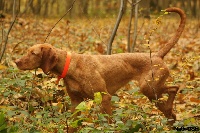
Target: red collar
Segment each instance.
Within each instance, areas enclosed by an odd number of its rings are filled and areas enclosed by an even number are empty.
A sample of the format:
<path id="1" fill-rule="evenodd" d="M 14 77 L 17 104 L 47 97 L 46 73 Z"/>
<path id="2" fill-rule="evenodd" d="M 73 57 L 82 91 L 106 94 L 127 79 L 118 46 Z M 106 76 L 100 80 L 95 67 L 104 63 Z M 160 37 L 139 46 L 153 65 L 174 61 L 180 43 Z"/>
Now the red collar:
<path id="1" fill-rule="evenodd" d="M 68 71 L 71 58 L 71 53 L 69 52 L 68 51 L 65 64 L 62 74 L 59 76 L 58 77 L 56 83 L 57 84 L 58 84 L 61 78 L 65 78 L 67 74 Z"/>

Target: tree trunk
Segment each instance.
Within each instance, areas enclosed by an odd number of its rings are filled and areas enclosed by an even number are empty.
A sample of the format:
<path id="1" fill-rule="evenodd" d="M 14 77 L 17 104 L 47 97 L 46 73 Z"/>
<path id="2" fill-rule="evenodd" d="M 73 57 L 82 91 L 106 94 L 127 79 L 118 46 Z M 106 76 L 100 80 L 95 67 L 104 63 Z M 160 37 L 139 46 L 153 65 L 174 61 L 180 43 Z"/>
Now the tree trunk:
<path id="1" fill-rule="evenodd" d="M 13 16 L 12 20 L 13 22 L 16 14 L 16 0 L 13 0 Z"/>
<path id="2" fill-rule="evenodd" d="M 70 9 L 73 2 L 72 0 L 66 0 L 66 11 L 68 11 Z M 72 12 L 70 10 L 69 15 L 71 18 L 72 16 Z"/>
<path id="3" fill-rule="evenodd" d="M 144 17 L 145 18 L 150 18 L 150 0 L 142 0 L 140 3 L 141 6 L 140 6 L 143 10 L 142 9 L 142 13 Z"/>
<path id="4" fill-rule="evenodd" d="M 192 2 L 193 2 L 192 12 L 192 16 L 195 17 L 197 16 L 196 12 L 197 6 L 197 0 L 193 0 Z"/>
<path id="5" fill-rule="evenodd" d="M 88 13 L 88 0 L 82 1 L 83 3 L 83 9 L 84 15 L 87 15 Z"/>
<path id="6" fill-rule="evenodd" d="M 4 0 L 0 0 L 0 11 L 3 11 L 4 9 Z"/>
<path id="7" fill-rule="evenodd" d="M 60 9 L 60 5 L 58 0 L 56 2 L 57 4 L 56 11 L 58 15 L 60 12 L 59 7 Z"/>
<path id="8" fill-rule="evenodd" d="M 124 4 L 124 0 L 121 0 L 121 3 L 118 16 L 115 26 L 112 32 L 111 36 L 109 40 L 107 51 L 107 54 L 110 55 L 111 55 L 112 51 L 112 44 L 114 40 L 117 30 L 122 18 L 124 12 L 123 11 Z"/>
<path id="9" fill-rule="evenodd" d="M 139 3 L 135 5 L 135 10 L 134 23 L 134 29 L 133 42 L 131 52 L 133 52 L 136 44 L 137 35 L 137 31 L 138 19 L 138 9 Z M 136 0 L 136 3 L 140 1 L 138 0 Z"/>
<path id="10" fill-rule="evenodd" d="M 130 52 L 131 52 L 130 38 L 131 26 L 131 24 L 133 16 L 133 5 L 131 5 L 131 12 L 130 15 L 128 29 L 127 42 L 127 51 Z M 132 3 L 131 4 L 133 3 L 133 0 L 131 0 Z"/>
<path id="11" fill-rule="evenodd" d="M 29 3 L 30 7 L 30 8 L 33 14 L 35 13 L 35 10 L 33 4 L 33 0 L 29 0 L 28 4 L 29 2 L 30 4 Z"/>
<path id="12" fill-rule="evenodd" d="M 41 0 L 37 0 L 37 5 L 36 6 L 35 13 L 36 15 L 40 15 L 41 7 Z M 46 3 L 47 3 L 47 2 L 46 1 Z"/>
<path id="13" fill-rule="evenodd" d="M 43 16 L 46 17 L 48 16 L 48 0 L 45 0 L 45 8 Z"/>

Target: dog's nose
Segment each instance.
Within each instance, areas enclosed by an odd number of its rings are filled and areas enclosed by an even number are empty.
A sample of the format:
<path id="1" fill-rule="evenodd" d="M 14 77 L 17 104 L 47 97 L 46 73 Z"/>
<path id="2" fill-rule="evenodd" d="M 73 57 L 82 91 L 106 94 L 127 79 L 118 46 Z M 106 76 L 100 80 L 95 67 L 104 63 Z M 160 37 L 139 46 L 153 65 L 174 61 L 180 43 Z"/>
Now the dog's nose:
<path id="1" fill-rule="evenodd" d="M 20 62 L 20 61 L 21 60 L 17 59 L 14 61 L 17 66 Z"/>

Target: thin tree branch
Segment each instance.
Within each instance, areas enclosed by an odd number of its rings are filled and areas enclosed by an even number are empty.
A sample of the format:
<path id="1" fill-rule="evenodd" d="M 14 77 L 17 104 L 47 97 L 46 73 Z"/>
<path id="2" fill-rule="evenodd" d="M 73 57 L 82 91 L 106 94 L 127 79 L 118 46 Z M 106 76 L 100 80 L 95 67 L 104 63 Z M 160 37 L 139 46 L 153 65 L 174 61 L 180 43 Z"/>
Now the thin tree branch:
<path id="1" fill-rule="evenodd" d="M 33 1 L 34 0 L 30 0 L 22 13 L 23 15 L 25 13 L 30 5 Z"/>
<path id="2" fill-rule="evenodd" d="M 140 0 L 135 3 L 134 3 L 129 0 L 128 1 L 128 3 L 132 5 L 130 6 L 135 6 L 136 5 L 143 0 Z"/>
<path id="3" fill-rule="evenodd" d="M 104 45 L 106 45 L 106 43 L 101 39 L 100 32 L 99 34 L 92 22 L 88 17 L 85 18 L 88 20 L 92 27 L 92 29 L 97 36 Z M 79 5 L 81 9 L 82 13 L 84 13 L 84 11 L 80 4 Z"/>
<path id="4" fill-rule="evenodd" d="M 113 30 L 110 38 L 108 43 L 107 50 L 107 54 L 110 55 L 112 50 L 112 44 L 116 34 L 116 32 L 118 28 L 123 15 L 124 7 L 124 0 L 121 0 L 120 10 L 118 16 L 115 26 Z"/>
<path id="5" fill-rule="evenodd" d="M 11 24 L 7 33 L 4 45 L 1 51 L 0 58 L 0 63 L 2 59 L 5 52 L 8 40 L 8 37 L 11 30 L 14 24 L 19 13 L 20 12 L 18 12 Z"/>
<path id="6" fill-rule="evenodd" d="M 1 20 L 0 18 L 1 26 L 1 31 L 2 37 L 1 38 L 0 49 L 1 49 L 3 45 L 4 35 L 4 24 L 3 19 Z"/>
<path id="7" fill-rule="evenodd" d="M 48 34 L 44 41 L 44 44 L 51 33 L 52 31 L 59 22 L 70 12 L 73 7 L 76 0 L 74 0 L 71 6 L 65 14 L 59 19 L 51 29 Z"/>

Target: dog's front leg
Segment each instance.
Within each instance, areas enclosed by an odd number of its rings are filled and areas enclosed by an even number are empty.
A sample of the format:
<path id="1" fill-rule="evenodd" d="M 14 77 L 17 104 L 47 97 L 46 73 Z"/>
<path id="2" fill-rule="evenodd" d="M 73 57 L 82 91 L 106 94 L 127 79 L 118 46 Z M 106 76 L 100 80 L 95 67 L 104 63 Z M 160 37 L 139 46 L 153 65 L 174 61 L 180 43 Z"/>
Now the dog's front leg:
<path id="1" fill-rule="evenodd" d="M 106 93 L 107 94 L 102 94 L 102 100 L 101 107 L 101 111 L 103 114 L 107 113 L 108 115 L 112 115 L 111 101 L 111 97 L 112 97 L 110 94 Z M 111 120 L 108 116 L 107 120 L 108 118 L 108 123 L 111 123 Z"/>
<path id="2" fill-rule="evenodd" d="M 76 106 L 83 101 L 79 100 L 81 99 L 77 100 L 78 99 L 74 100 L 71 100 L 71 105 L 72 103 L 71 108 L 72 109 L 70 109 L 73 114 L 75 111 Z M 77 131 L 77 129 L 69 126 L 67 130 L 67 133 L 73 133 Z M 76 119 L 79 114 L 80 116 L 80 112 L 77 113 L 72 116 L 72 119 L 76 120 L 74 119 Z"/>
<path id="3" fill-rule="evenodd" d="M 82 98 L 68 90 L 68 92 L 67 90 L 69 97 L 70 95 L 71 101 L 71 108 L 70 109 L 73 114 L 75 111 L 76 106 L 80 104 L 83 100 L 83 98 Z M 69 126 L 67 130 L 67 133 L 73 133 L 77 131 L 77 129 Z M 79 114 L 80 116 L 80 112 L 79 112 L 75 114 L 74 114 L 72 118 L 75 119 L 76 119 Z"/>
<path id="4" fill-rule="evenodd" d="M 80 98 L 72 99 L 71 97 L 71 109 L 70 109 L 73 114 L 75 111 L 76 106 L 80 104 L 83 100 Z M 73 133 L 77 131 L 77 129 L 69 126 L 67 130 L 67 133 Z M 72 118 L 75 120 L 76 119 L 79 114 L 80 116 L 80 112 L 79 112 L 75 114 L 74 114 Z"/>

